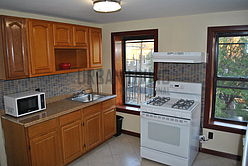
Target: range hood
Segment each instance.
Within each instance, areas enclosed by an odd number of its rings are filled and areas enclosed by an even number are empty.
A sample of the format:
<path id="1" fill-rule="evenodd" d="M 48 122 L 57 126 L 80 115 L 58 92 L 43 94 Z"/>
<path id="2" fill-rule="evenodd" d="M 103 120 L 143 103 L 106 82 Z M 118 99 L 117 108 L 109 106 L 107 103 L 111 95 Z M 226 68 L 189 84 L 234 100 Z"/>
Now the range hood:
<path id="1" fill-rule="evenodd" d="M 163 62 L 180 63 L 206 63 L 206 58 L 205 53 L 201 52 L 154 52 L 153 55 L 153 61 L 156 62 Z"/>

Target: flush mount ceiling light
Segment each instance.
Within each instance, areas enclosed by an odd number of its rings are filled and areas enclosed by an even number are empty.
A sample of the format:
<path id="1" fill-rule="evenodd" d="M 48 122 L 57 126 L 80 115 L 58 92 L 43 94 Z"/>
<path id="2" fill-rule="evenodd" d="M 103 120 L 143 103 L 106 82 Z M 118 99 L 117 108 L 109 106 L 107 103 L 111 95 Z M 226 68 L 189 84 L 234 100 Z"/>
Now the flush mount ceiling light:
<path id="1" fill-rule="evenodd" d="M 108 13 L 118 11 L 121 9 L 120 0 L 93 0 L 93 9 L 97 12 Z"/>

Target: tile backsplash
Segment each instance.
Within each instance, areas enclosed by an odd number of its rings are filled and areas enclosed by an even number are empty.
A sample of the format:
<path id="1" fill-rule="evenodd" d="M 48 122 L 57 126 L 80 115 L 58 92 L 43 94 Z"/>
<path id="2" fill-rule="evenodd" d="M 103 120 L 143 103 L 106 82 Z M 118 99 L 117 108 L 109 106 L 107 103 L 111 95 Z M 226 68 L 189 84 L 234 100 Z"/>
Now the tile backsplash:
<path id="1" fill-rule="evenodd" d="M 4 109 L 3 96 L 8 94 L 26 91 L 33 90 L 39 88 L 41 91 L 46 93 L 46 98 L 62 95 L 71 93 L 82 88 L 90 88 L 91 86 L 91 71 L 81 71 L 83 72 L 67 73 L 68 74 L 53 75 L 38 77 L 22 79 L 4 81 L 6 80 L 0 80 L 0 109 Z"/>
<path id="2" fill-rule="evenodd" d="M 191 64 L 173 63 L 158 63 L 158 76 L 157 74 L 158 79 L 162 80 L 173 81 L 191 82 L 198 83 L 204 83 L 205 81 L 205 77 L 206 65 L 202 63 L 196 64 Z"/>
<path id="3" fill-rule="evenodd" d="M 204 103 L 205 101 L 205 84 L 206 68 L 206 64 L 204 63 L 191 64 L 175 63 L 158 63 L 158 69 L 157 78 L 160 80 L 185 82 L 202 83 L 202 108 L 201 121 L 203 122 Z"/>

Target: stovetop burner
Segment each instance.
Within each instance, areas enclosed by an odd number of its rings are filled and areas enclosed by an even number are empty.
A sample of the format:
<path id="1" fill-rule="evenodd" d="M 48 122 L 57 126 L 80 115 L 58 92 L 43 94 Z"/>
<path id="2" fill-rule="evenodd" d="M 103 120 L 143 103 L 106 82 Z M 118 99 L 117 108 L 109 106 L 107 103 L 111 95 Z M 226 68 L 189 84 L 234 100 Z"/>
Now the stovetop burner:
<path id="1" fill-rule="evenodd" d="M 164 104 L 170 100 L 170 97 L 163 97 L 157 96 L 157 97 L 150 99 L 152 100 L 147 101 L 148 106 L 149 105 L 160 106 Z"/>
<path id="2" fill-rule="evenodd" d="M 179 100 L 174 104 L 173 103 L 172 108 L 179 109 L 187 110 L 194 104 L 194 100 L 181 99 Z"/>

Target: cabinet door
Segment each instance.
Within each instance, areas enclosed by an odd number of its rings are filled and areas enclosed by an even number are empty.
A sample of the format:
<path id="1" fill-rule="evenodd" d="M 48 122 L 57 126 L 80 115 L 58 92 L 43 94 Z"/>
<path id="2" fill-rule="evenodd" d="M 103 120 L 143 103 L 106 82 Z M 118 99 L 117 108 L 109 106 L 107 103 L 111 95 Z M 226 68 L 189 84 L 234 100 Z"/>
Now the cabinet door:
<path id="1" fill-rule="evenodd" d="M 105 140 L 112 137 L 116 132 L 116 114 L 115 109 L 111 109 L 111 110 L 104 111 L 103 114 L 102 118 L 103 124 L 103 139 Z"/>
<path id="2" fill-rule="evenodd" d="M 82 138 L 81 140 L 82 134 L 82 128 L 81 126 L 82 124 L 80 120 L 73 123 L 71 123 L 61 127 L 61 137 L 62 143 L 63 161 L 65 165 L 81 155 L 82 153 Z"/>
<path id="3" fill-rule="evenodd" d="M 28 76 L 28 62 L 27 47 L 27 43 L 26 36 L 27 38 L 26 29 L 26 23 L 25 19 L 21 18 L 11 17 L 4 17 L 5 38 L 6 46 L 6 64 L 7 70 L 6 68 L 7 74 L 7 78 L 10 79 L 20 78 L 24 78 Z"/>
<path id="4" fill-rule="evenodd" d="M 54 71 L 54 55 L 53 44 L 52 29 L 52 25 L 50 22 L 37 20 L 29 20 L 29 32 L 30 52 L 30 59 L 32 75 L 37 75 L 46 73 L 50 73 Z"/>
<path id="5" fill-rule="evenodd" d="M 94 28 L 90 28 L 89 30 L 90 46 L 90 62 L 89 67 L 94 68 L 98 68 L 102 67 L 102 38 L 101 29 Z"/>
<path id="6" fill-rule="evenodd" d="M 85 117 L 84 128 L 85 126 L 85 141 L 86 151 L 87 151 L 95 147 L 99 144 L 100 144 L 102 140 L 101 137 L 101 131 L 102 133 L 101 126 L 101 114 L 100 112 L 96 112 L 90 116 Z"/>
<path id="7" fill-rule="evenodd" d="M 87 46 L 88 42 L 88 29 L 87 27 L 79 26 L 74 26 L 73 29 L 74 42 L 74 46 Z"/>
<path id="8" fill-rule="evenodd" d="M 53 24 L 54 36 L 54 45 L 57 46 L 71 46 L 73 45 L 72 41 L 73 37 L 73 32 L 72 25 L 62 24 L 58 23 L 54 23 L 56 24 Z"/>
<path id="9" fill-rule="evenodd" d="M 57 133 L 55 130 L 44 135 L 38 136 L 30 140 L 30 146 L 31 156 L 32 166 L 57 166 L 61 165 L 60 162 L 59 151 L 58 146 L 59 148 Z"/>

